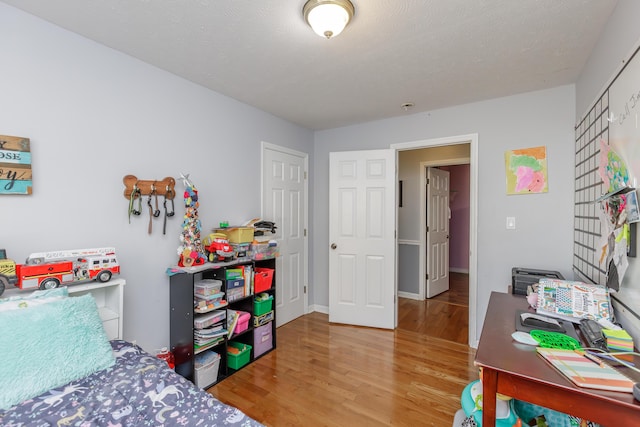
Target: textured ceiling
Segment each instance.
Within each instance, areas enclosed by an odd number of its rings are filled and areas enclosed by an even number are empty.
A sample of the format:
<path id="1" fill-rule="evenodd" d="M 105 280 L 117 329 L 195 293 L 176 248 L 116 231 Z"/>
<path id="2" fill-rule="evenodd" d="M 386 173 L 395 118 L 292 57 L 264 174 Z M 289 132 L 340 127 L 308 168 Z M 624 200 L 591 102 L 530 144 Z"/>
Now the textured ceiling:
<path id="1" fill-rule="evenodd" d="M 354 19 L 341 35 L 329 41 L 318 36 L 305 24 L 301 13 L 304 0 L 1 0 L 6 3 L 67 29 L 199 84 L 310 129 L 325 129 L 461 104 L 572 83 L 576 81 L 617 0 L 352 0 L 356 10 Z M 410 101 L 416 106 L 406 113 L 400 106 Z"/>

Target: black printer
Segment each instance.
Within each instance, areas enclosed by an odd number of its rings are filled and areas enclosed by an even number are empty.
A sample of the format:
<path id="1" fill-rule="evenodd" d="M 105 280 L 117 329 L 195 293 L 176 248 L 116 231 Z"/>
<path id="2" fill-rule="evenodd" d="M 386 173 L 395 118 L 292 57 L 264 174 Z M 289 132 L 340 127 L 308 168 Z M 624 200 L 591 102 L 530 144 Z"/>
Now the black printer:
<path id="1" fill-rule="evenodd" d="M 536 284 L 542 278 L 550 278 L 563 280 L 564 278 L 559 272 L 555 271 L 532 269 L 518 267 L 514 267 L 512 270 L 512 287 L 511 285 L 512 294 L 527 296 L 527 289 L 529 285 Z"/>

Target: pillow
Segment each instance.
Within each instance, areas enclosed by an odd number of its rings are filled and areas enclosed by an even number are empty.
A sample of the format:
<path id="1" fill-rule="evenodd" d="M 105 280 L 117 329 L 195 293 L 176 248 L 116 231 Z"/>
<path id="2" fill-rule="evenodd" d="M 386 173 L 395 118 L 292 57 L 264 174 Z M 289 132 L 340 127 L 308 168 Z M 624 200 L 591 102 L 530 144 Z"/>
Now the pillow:
<path id="1" fill-rule="evenodd" d="M 5 410 L 16 404 L 39 395 L 52 388 L 58 387 L 102 369 L 112 366 L 115 360 L 113 353 L 102 324 L 93 295 L 87 294 L 82 296 L 56 299 L 40 305 L 0 312 L 0 347 L 2 351 L 2 360 L 0 364 L 0 410 Z"/>
<path id="2" fill-rule="evenodd" d="M 8 298 L 0 299 L 0 311 L 5 311 L 10 310 L 43 304 L 53 300 L 64 298 L 68 296 L 68 290 L 66 286 L 47 290 L 38 290 L 28 294 L 9 297 Z"/>

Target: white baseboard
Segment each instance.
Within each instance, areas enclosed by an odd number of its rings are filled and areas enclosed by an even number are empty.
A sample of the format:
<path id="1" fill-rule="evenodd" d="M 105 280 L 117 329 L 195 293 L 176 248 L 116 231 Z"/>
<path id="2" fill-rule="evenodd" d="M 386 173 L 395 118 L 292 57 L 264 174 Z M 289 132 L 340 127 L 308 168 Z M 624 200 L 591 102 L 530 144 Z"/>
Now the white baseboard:
<path id="1" fill-rule="evenodd" d="M 449 271 L 452 272 L 465 274 L 469 274 L 469 270 L 468 269 L 458 268 L 451 268 L 450 266 Z"/>
<path id="2" fill-rule="evenodd" d="M 315 305 L 309 305 L 309 313 L 315 312 L 319 312 L 325 314 L 329 314 L 328 306 L 318 305 L 313 304 Z"/>
<path id="3" fill-rule="evenodd" d="M 408 292 L 398 291 L 398 297 L 399 297 L 416 300 L 420 300 L 419 294 L 413 293 Z"/>

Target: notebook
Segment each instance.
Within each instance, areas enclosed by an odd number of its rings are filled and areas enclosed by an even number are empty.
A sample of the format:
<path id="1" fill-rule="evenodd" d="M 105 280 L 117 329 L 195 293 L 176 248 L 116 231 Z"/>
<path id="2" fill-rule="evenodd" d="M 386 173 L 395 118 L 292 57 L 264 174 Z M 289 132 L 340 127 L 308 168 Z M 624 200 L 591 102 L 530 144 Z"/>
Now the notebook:
<path id="1" fill-rule="evenodd" d="M 537 353 L 575 384 L 580 387 L 604 390 L 627 392 L 633 392 L 633 388 L 634 382 L 622 373 L 610 366 L 604 363 L 599 364 L 585 357 L 583 352 L 569 350 L 546 348 L 537 348 Z"/>

